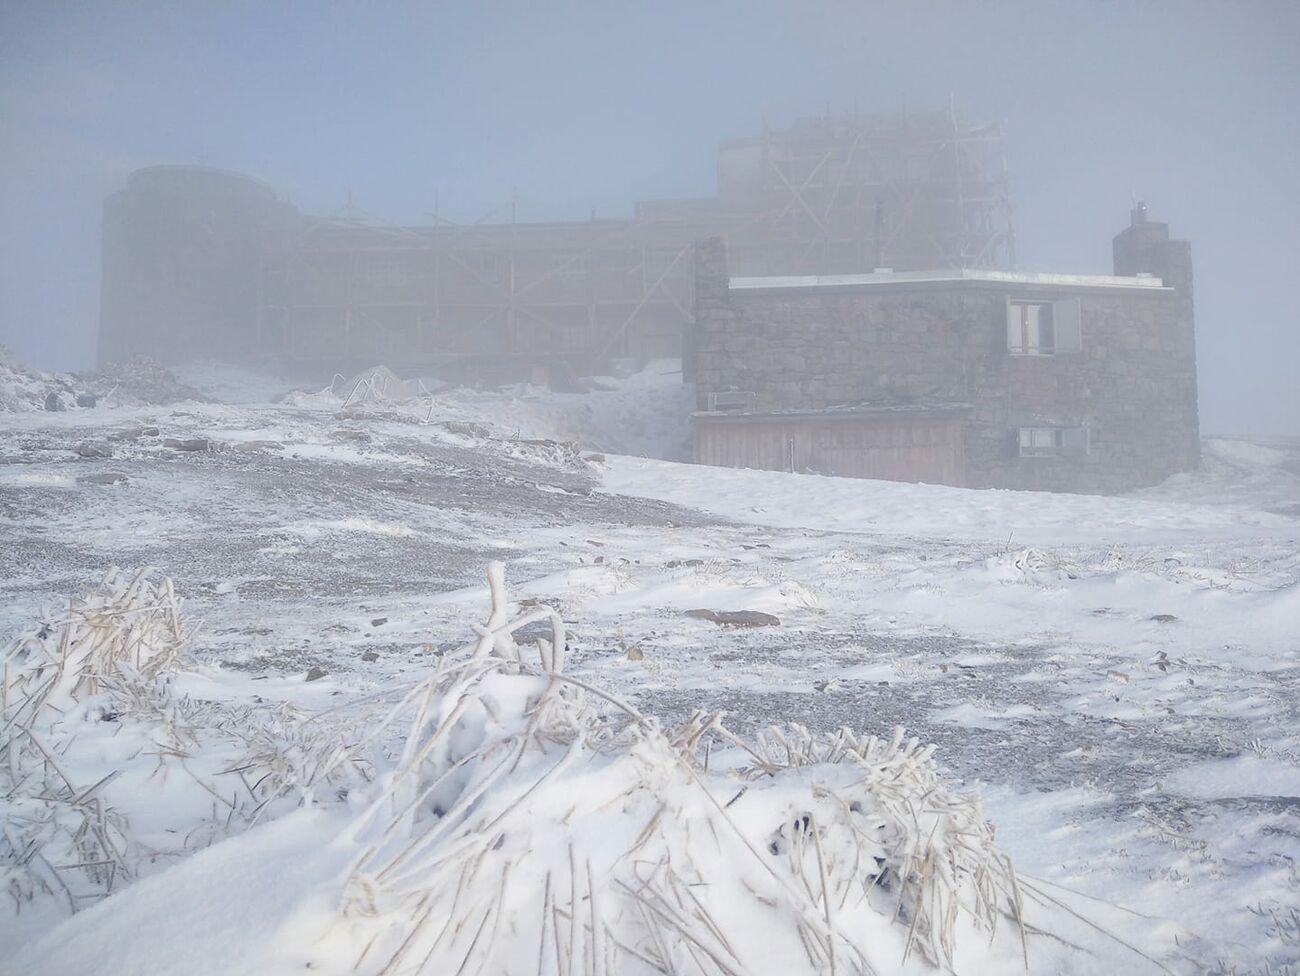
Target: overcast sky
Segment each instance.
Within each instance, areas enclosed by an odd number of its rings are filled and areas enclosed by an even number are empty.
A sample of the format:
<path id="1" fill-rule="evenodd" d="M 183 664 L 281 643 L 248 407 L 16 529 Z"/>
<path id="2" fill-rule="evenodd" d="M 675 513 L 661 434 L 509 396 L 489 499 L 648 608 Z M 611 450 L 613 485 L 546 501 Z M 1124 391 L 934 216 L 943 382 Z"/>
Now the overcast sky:
<path id="1" fill-rule="evenodd" d="M 1202 424 L 1207 433 L 1300 433 L 1300 4 L 1293 2 L 977 2 L 620 2 L 447 3 L 103 2 L 0 0 L 0 341 L 39 366 L 77 369 L 93 362 L 98 297 L 98 232 L 102 199 L 135 167 L 167 162 L 202 162 L 257 174 L 309 212 L 333 212 L 348 196 L 377 218 L 425 221 L 435 202 L 453 219 L 474 219 L 502 205 L 516 186 L 521 219 L 627 215 L 633 199 L 712 194 L 717 141 L 823 112 L 943 107 L 951 96 L 966 113 L 1004 120 L 1022 269 L 1108 273 L 1111 236 L 1125 225 L 1135 195 L 1194 248 Z"/>

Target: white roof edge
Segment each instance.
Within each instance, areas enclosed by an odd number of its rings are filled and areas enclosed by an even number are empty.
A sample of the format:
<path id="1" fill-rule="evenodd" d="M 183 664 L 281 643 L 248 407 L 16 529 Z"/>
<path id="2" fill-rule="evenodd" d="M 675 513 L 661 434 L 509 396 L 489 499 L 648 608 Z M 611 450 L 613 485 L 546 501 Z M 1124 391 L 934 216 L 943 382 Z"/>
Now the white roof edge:
<path id="1" fill-rule="evenodd" d="M 1045 285 L 1070 287 L 1168 290 L 1160 277 L 1138 277 L 960 269 L 955 270 L 893 272 L 878 272 L 862 274 L 744 277 L 730 277 L 729 287 L 733 290 L 834 288 L 909 283 L 987 282 L 992 283 Z"/>

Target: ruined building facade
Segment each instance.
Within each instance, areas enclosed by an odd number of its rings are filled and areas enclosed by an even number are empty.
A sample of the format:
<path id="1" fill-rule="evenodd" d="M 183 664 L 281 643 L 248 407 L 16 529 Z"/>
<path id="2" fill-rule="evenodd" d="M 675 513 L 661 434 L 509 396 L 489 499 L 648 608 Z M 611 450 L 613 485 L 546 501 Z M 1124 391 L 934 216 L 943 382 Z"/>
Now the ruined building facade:
<path id="1" fill-rule="evenodd" d="M 1039 274 L 968 269 L 811 276 L 733 276 L 722 240 L 704 241 L 697 254 L 697 311 L 689 362 L 699 399 L 695 423 L 695 459 L 701 463 L 968 486 L 1084 491 L 1118 491 L 1149 485 L 1200 463 L 1190 249 L 1185 242 L 1170 241 L 1167 225 L 1149 221 L 1142 206 L 1114 241 L 1114 276 Z"/>
<path id="2" fill-rule="evenodd" d="M 458 371 L 503 378 L 530 378 L 558 366 L 577 372 L 604 371 L 614 361 L 679 356 L 694 315 L 695 243 L 716 235 L 727 243 L 733 273 L 750 275 L 852 273 L 884 266 L 905 269 L 1010 267 L 1014 259 L 999 129 L 946 111 L 813 119 L 721 145 L 716 196 L 699 199 L 642 201 L 629 219 L 534 223 L 515 221 L 509 207 L 493 221 L 459 225 L 435 213 L 422 225 L 392 226 L 361 218 L 354 210 L 335 216 L 303 215 L 264 184 L 237 173 L 196 166 L 162 166 L 138 171 L 105 203 L 100 358 L 104 362 L 145 354 L 166 361 L 210 357 L 321 378 L 382 362 L 404 373 Z"/>

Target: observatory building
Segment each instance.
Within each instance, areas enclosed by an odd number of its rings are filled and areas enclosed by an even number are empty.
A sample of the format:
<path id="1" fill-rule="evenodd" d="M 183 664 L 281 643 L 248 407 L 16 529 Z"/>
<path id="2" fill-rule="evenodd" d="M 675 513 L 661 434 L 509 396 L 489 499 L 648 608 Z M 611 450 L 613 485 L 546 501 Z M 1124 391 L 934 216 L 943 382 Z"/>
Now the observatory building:
<path id="1" fill-rule="evenodd" d="M 700 463 L 973 486 L 1112 491 L 1148 485 L 1200 463 L 1190 249 L 1138 207 L 1114 243 L 1113 275 L 1035 274 L 1017 271 L 999 126 L 938 112 L 818 118 L 720 145 L 715 197 L 638 202 L 627 219 L 532 223 L 513 218 L 462 225 L 435 214 L 428 223 L 395 227 L 347 211 L 335 216 L 303 215 L 259 180 L 203 166 L 161 166 L 138 171 L 105 203 L 100 360 L 105 362 L 146 355 L 169 363 L 209 357 L 318 381 L 383 362 L 401 376 L 436 375 L 455 381 L 557 383 L 665 357 L 682 357 L 685 380 L 695 383 L 694 453 Z"/>
<path id="2" fill-rule="evenodd" d="M 726 241 L 733 272 L 747 275 L 855 273 L 885 265 L 905 269 L 1011 267 L 1014 256 L 999 127 L 965 121 L 949 111 L 810 119 L 783 130 L 723 143 L 718 153 L 718 192 L 714 198 L 640 201 L 629 219 L 528 223 L 512 219 L 461 225 L 436 215 L 426 225 L 392 226 L 346 213 L 334 217 L 302 215 L 258 180 L 206 167 L 165 165 L 136 172 L 105 204 L 100 360 L 109 361 L 145 354 L 166 362 L 212 356 L 305 376 L 325 377 L 382 362 L 410 372 L 448 372 L 488 379 L 543 378 L 556 368 L 582 373 L 606 370 L 614 359 L 635 362 L 680 355 L 694 312 L 694 245 L 714 235 Z"/>

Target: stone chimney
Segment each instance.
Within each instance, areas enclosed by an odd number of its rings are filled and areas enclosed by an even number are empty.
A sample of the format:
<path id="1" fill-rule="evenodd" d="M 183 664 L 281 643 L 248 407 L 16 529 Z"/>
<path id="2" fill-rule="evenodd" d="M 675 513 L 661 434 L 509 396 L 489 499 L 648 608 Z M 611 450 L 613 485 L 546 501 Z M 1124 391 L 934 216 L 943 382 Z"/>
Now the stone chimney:
<path id="1" fill-rule="evenodd" d="M 1131 212 L 1131 224 L 1113 238 L 1113 254 L 1114 274 L 1120 276 L 1134 276 L 1146 274 L 1161 278 L 1165 285 L 1175 288 L 1184 301 L 1191 302 L 1192 269 L 1189 242 L 1170 240 L 1168 223 L 1149 221 L 1146 203 L 1140 201 Z"/>
<path id="2" fill-rule="evenodd" d="M 1139 203 L 1131 212 L 1131 224 L 1113 238 L 1114 274 L 1121 276 L 1151 275 L 1160 278 L 1165 286 L 1173 288 L 1178 308 L 1177 329 L 1167 337 L 1169 354 L 1181 365 L 1181 385 L 1186 413 L 1191 418 L 1184 447 L 1187 468 L 1194 468 L 1200 465 L 1201 449 L 1199 433 L 1192 262 L 1189 242 L 1170 239 L 1167 223 L 1148 221 L 1146 203 Z"/>
<path id="3" fill-rule="evenodd" d="M 725 243 L 719 236 L 697 241 L 694 250 L 694 321 L 685 324 L 683 339 L 683 381 L 689 383 L 698 383 L 697 359 L 701 342 L 708 344 L 717 341 L 718 332 L 726 329 L 727 323 L 734 315 L 728 304 L 729 284 L 730 280 Z"/>

